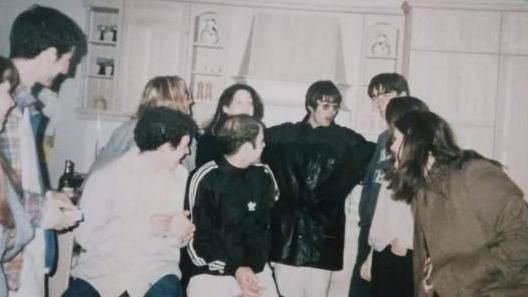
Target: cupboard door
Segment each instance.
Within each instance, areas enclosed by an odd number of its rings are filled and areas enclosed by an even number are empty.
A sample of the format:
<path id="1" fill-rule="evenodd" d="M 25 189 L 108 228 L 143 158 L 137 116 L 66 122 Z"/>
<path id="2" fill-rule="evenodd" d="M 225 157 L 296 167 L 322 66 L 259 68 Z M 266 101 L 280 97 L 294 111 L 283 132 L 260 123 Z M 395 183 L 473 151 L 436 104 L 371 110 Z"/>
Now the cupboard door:
<path id="1" fill-rule="evenodd" d="M 495 144 L 495 150 L 496 158 L 505 165 L 510 176 L 525 193 L 525 199 L 528 199 L 528 156 L 526 153 L 526 145 L 528 141 L 528 101 L 526 95 L 528 91 L 528 56 L 512 56 L 503 57 L 502 74 L 500 80 L 500 89 L 499 96 L 502 100 L 497 107 L 499 113 L 496 131 L 497 140 Z"/>
<path id="2" fill-rule="evenodd" d="M 140 1 L 129 1 L 126 5 L 124 39 L 121 53 L 122 57 L 120 67 L 119 94 L 118 98 L 121 111 L 125 112 L 134 113 L 139 103 L 142 91 L 147 81 L 157 75 L 178 75 L 183 77 L 186 69 L 188 40 L 188 18 L 189 12 L 188 4 L 182 3 L 155 1 L 144 2 Z"/>

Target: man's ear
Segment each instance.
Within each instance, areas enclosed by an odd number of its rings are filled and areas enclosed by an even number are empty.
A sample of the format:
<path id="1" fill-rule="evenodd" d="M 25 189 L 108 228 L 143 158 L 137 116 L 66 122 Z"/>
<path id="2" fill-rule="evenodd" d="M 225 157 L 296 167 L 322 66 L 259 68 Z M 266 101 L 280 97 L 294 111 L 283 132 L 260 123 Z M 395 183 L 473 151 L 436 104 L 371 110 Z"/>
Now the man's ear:
<path id="1" fill-rule="evenodd" d="M 243 153 L 244 154 L 250 150 L 252 148 L 252 144 L 250 142 L 246 142 L 242 144 L 239 150 L 239 152 Z"/>
<path id="2" fill-rule="evenodd" d="M 172 145 L 168 142 L 167 142 L 163 144 L 156 150 L 159 151 L 163 151 L 168 152 L 173 150 L 173 149 Z"/>
<path id="3" fill-rule="evenodd" d="M 58 59 L 57 54 L 58 52 L 56 48 L 54 47 L 49 47 L 41 52 L 39 55 L 40 56 L 41 56 L 48 62 L 52 63 L 56 61 Z"/>

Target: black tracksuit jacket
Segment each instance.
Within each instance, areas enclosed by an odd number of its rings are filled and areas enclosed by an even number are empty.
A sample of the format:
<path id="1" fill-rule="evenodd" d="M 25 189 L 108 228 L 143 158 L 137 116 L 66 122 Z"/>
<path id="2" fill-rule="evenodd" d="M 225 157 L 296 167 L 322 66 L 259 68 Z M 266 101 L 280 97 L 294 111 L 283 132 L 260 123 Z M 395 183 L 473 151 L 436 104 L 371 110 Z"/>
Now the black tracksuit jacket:
<path id="1" fill-rule="evenodd" d="M 234 275 L 238 267 L 248 266 L 256 273 L 260 272 L 268 261 L 271 237 L 270 230 L 270 212 L 275 200 L 278 196 L 277 188 L 271 172 L 266 166 L 255 165 L 244 169 L 237 168 L 231 165 L 222 157 L 214 161 L 210 161 L 199 168 L 191 175 L 187 192 L 187 197 L 191 213 L 191 218 L 196 227 L 194 236 L 187 248 L 192 264 L 192 275 L 204 273 L 216 275 Z"/>

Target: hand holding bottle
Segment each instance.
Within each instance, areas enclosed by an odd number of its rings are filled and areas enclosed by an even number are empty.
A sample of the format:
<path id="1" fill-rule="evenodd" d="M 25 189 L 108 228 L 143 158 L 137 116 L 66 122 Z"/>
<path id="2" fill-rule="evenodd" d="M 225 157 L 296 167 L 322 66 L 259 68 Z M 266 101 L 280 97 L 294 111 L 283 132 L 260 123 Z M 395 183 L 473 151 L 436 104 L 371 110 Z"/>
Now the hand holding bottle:
<path id="1" fill-rule="evenodd" d="M 64 230 L 73 227 L 78 224 L 78 222 L 82 220 L 82 213 L 72 202 L 68 195 L 62 192 L 49 191 L 46 193 L 47 199 L 47 208 L 41 225 L 45 229 Z"/>

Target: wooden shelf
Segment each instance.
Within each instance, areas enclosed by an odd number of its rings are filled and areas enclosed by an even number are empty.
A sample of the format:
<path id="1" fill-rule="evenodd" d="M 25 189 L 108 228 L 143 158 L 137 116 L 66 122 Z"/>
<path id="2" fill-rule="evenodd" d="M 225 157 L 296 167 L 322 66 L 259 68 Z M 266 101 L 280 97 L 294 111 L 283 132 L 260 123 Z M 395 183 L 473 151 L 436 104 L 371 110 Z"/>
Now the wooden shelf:
<path id="1" fill-rule="evenodd" d="M 221 45 L 216 44 L 216 45 L 200 43 L 198 42 L 194 42 L 193 45 L 193 47 L 209 48 L 212 49 L 223 49 L 223 46 Z"/>
<path id="2" fill-rule="evenodd" d="M 90 40 L 89 43 L 95 45 L 104 46 L 108 46 L 112 47 L 113 46 L 117 46 L 117 42 L 105 41 L 94 40 Z"/>
<path id="3" fill-rule="evenodd" d="M 194 75 L 209 76 L 218 77 L 222 76 L 222 73 L 205 72 L 196 71 L 192 71 L 191 74 Z"/>
<path id="4" fill-rule="evenodd" d="M 88 119 L 100 119 L 111 120 L 122 121 L 130 118 L 134 114 L 129 112 L 121 112 L 113 110 L 105 110 L 89 108 L 79 108 L 75 111 L 82 117 Z"/>
<path id="5" fill-rule="evenodd" d="M 88 74 L 87 77 L 91 78 L 98 79 L 113 80 L 114 78 L 113 76 L 103 75 L 98 75 Z"/>

